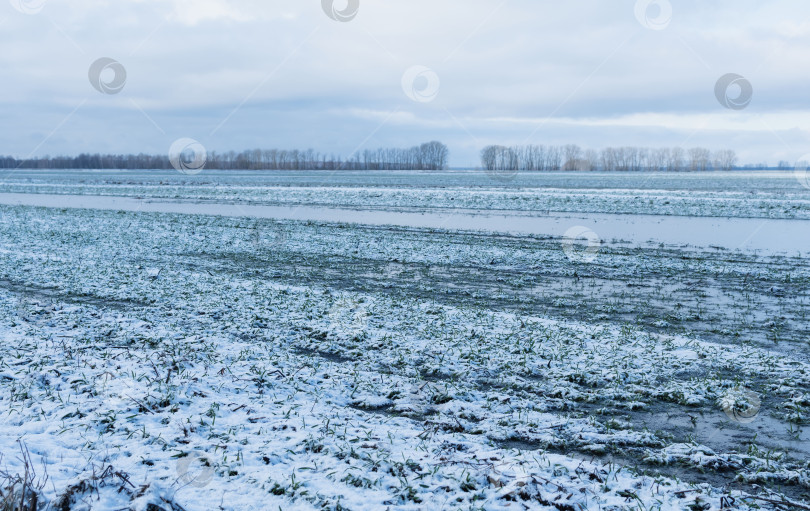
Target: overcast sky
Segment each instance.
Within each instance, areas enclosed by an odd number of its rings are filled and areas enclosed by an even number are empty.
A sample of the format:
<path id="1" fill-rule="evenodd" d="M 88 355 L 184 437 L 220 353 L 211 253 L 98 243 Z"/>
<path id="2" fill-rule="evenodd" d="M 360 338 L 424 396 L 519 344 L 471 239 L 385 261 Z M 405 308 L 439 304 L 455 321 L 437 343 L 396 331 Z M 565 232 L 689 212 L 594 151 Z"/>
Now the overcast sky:
<path id="1" fill-rule="evenodd" d="M 735 148 L 743 162 L 794 160 L 810 151 L 810 3 L 805 1 L 703 0 L 660 0 L 645 8 L 634 0 L 360 0 L 355 17 L 340 22 L 330 18 L 320 0 L 45 0 L 0 0 L 1 66 L 0 153 L 19 157 L 96 152 L 166 153 L 174 140 L 185 136 L 200 141 L 210 152 L 259 148 L 313 149 L 345 156 L 358 149 L 385 146 L 406 147 L 437 138 L 450 146 L 452 166 L 477 165 L 479 149 L 488 144 L 575 144 L 594 149 L 615 145 Z M 717 80 L 727 73 L 737 73 L 750 83 L 754 94 L 744 109 L 725 108 L 714 94 Z M 126 70 L 126 83 L 118 93 L 99 92 L 89 78 L 90 66 L 99 58 L 114 59 Z M 115 78 L 115 66 L 107 68 L 95 83 L 101 90 Z M 335 0 L 336 13 L 352 10 L 347 0 Z M 736 83 L 728 88 L 733 101 L 741 90 Z"/>

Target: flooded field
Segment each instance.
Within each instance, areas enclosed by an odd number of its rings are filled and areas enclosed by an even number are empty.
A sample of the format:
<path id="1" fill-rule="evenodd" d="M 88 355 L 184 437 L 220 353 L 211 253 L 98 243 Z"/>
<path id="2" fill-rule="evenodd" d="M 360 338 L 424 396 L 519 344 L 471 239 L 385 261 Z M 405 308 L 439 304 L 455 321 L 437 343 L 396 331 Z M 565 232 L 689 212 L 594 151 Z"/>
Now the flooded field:
<path id="1" fill-rule="evenodd" d="M 578 226 L 599 234 L 614 243 L 623 242 L 635 245 L 675 245 L 732 250 L 743 249 L 770 255 L 784 254 L 807 255 L 810 251 L 809 220 L 733 217 L 729 218 L 627 214 L 585 213 L 450 209 L 420 211 L 349 208 L 242 204 L 230 202 L 160 199 L 89 195 L 0 193 L 0 204 L 48 207 L 190 214 L 324 222 L 338 222 L 367 225 L 408 227 L 424 229 L 473 230 L 485 232 L 524 235 L 564 237 L 571 226 Z"/>
<path id="2" fill-rule="evenodd" d="M 498 176 L 469 172 L 431 173 L 205 172 L 196 176 L 149 172 L 80 172 L 28 171 L 7 176 L 0 188 L 0 318 L 4 339 L 0 369 L 0 402 L 9 412 L 0 416 L 0 453 L 13 452 L 23 438 L 35 462 L 57 453 L 48 474 L 58 488 L 87 476 L 101 460 L 172 494 L 186 509 L 208 509 L 232 492 L 263 503 L 254 509 L 352 509 L 367 504 L 408 508 L 517 509 L 529 499 L 554 509 L 805 509 L 810 507 L 810 266 L 810 194 L 790 172 L 742 172 L 691 174 L 559 173 Z"/>

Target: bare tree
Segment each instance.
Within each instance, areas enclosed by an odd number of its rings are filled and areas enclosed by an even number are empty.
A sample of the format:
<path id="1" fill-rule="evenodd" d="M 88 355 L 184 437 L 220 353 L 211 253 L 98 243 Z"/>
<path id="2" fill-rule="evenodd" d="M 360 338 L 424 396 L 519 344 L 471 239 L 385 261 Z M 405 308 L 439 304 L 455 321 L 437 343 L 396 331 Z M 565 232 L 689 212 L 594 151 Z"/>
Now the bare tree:
<path id="1" fill-rule="evenodd" d="M 735 166 L 737 162 L 737 158 L 736 153 L 732 150 L 719 150 L 714 153 L 714 168 L 721 170 L 731 170 Z"/>
<path id="2" fill-rule="evenodd" d="M 668 148 L 656 148 L 649 151 L 648 165 L 649 169 L 655 171 L 660 171 L 666 169 L 669 157 L 670 151 Z"/>
<path id="3" fill-rule="evenodd" d="M 694 171 L 704 171 L 709 169 L 711 162 L 711 153 L 707 148 L 695 147 L 688 150 L 689 160 L 689 170 Z"/>
<path id="4" fill-rule="evenodd" d="M 564 163 L 563 166 L 563 170 L 578 170 L 581 165 L 582 153 L 582 149 L 577 145 L 569 144 L 562 147 L 563 159 Z"/>
<path id="5" fill-rule="evenodd" d="M 603 170 L 609 171 L 613 171 L 617 169 L 617 155 L 615 149 L 610 147 L 602 149 L 600 156 L 600 163 Z"/>
<path id="6" fill-rule="evenodd" d="M 675 147 L 670 150 L 669 154 L 669 158 L 667 164 L 667 170 L 672 171 L 681 171 L 684 169 L 685 161 L 685 151 L 679 147 Z"/>
<path id="7" fill-rule="evenodd" d="M 492 171 L 496 170 L 497 160 L 497 146 L 491 145 L 485 147 L 481 152 L 481 162 L 482 166 L 485 170 Z"/>
<path id="8" fill-rule="evenodd" d="M 597 170 L 599 165 L 599 153 L 593 149 L 589 149 L 585 151 L 583 162 L 583 168 L 580 170 L 589 170 L 587 171 Z"/>

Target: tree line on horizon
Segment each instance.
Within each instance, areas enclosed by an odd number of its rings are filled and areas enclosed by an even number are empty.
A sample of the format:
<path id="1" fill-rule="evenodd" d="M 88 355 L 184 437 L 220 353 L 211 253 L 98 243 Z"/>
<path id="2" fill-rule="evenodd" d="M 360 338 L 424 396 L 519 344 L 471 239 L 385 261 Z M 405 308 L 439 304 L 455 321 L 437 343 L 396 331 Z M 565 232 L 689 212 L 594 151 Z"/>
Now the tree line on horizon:
<path id="1" fill-rule="evenodd" d="M 383 148 L 358 152 L 346 159 L 309 150 L 251 150 L 207 153 L 205 160 L 207 168 L 223 170 L 439 170 L 447 168 L 448 148 L 440 142 L 433 141 L 406 149 L 392 148 Z M 97 170 L 101 169 L 132 170 L 146 169 L 167 170 L 173 168 L 169 155 L 130 154 L 124 155 L 84 153 L 74 157 L 65 156 L 19 159 L 11 157 L 0 157 L 0 169 L 84 169 Z"/>
<path id="2" fill-rule="evenodd" d="M 552 171 L 559 170 L 650 171 L 685 171 L 732 170 L 739 160 L 733 150 L 712 151 L 699 147 L 687 149 L 680 148 L 608 147 L 600 150 L 584 149 L 574 144 L 561 145 L 525 145 L 517 146 L 489 145 L 481 151 L 481 167 L 488 171 Z M 206 156 L 206 168 L 223 170 L 440 170 L 448 168 L 449 149 L 439 141 L 433 141 L 409 148 L 382 148 L 357 152 L 345 160 L 338 156 L 307 150 L 256 149 L 239 152 L 209 152 Z M 72 169 L 169 170 L 173 168 L 169 155 L 133 154 L 93 154 L 83 153 L 76 156 L 63 156 L 20 159 L 0 156 L 0 169 Z M 789 168 L 788 162 L 780 162 L 778 168 Z"/>
<path id="3" fill-rule="evenodd" d="M 732 150 L 720 150 L 713 152 L 708 149 L 699 147 L 685 149 L 678 147 L 669 148 L 617 147 L 608 147 L 598 151 L 591 149 L 583 150 L 579 145 L 570 144 L 558 146 L 530 145 L 514 146 L 490 145 L 481 150 L 481 164 L 483 169 L 490 171 L 544 171 L 567 170 L 642 171 L 679 171 L 732 170 L 737 162 L 736 153 Z"/>

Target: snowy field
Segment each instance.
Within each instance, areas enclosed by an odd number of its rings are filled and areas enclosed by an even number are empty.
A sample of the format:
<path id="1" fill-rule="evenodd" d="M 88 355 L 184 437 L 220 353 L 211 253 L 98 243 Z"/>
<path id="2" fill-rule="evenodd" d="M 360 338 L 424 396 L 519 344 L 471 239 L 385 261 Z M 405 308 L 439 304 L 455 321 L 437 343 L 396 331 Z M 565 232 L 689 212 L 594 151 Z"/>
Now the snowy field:
<path id="1" fill-rule="evenodd" d="M 0 185 L 0 467 L 4 495 L 32 482 L 39 502 L 58 510 L 363 509 L 692 509 L 810 509 L 810 247 L 810 193 L 790 171 L 699 174 L 554 173 L 512 176 L 463 173 L 216 173 L 24 171 L 7 175 Z"/>

